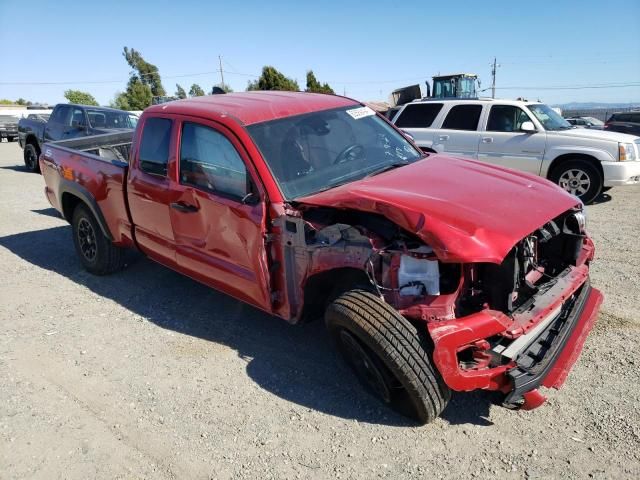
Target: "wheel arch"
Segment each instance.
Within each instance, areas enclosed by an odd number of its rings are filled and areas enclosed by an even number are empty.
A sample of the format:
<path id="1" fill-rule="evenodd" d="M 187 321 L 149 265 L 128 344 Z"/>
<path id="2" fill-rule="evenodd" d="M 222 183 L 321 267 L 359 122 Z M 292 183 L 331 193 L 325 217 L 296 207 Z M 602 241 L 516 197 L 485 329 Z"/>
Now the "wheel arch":
<path id="1" fill-rule="evenodd" d="M 546 178 L 550 179 L 555 169 L 565 162 L 573 160 L 582 160 L 588 162 L 596 168 L 604 183 L 604 172 L 602 166 L 601 161 L 595 157 L 587 154 L 581 153 L 568 153 L 560 155 L 553 160 L 548 169 L 546 174 Z"/>
<path id="2" fill-rule="evenodd" d="M 60 186 L 60 205 L 64 218 L 70 223 L 72 223 L 73 213 L 77 205 L 82 204 L 89 208 L 89 209 L 101 228 L 103 234 L 111 241 L 113 241 L 113 237 L 110 231 L 99 206 L 96 200 L 87 189 L 80 185 L 64 180 Z"/>
<path id="3" fill-rule="evenodd" d="M 304 285 L 303 292 L 303 306 L 301 318 L 301 322 L 309 322 L 321 318 L 327 305 L 336 297 L 348 290 L 358 288 L 364 289 L 373 288 L 368 276 L 364 270 L 353 267 L 338 267 L 318 272 L 308 277 Z"/>
<path id="4" fill-rule="evenodd" d="M 31 133 L 32 134 L 28 134 L 25 138 L 25 146 L 30 144 L 34 146 L 38 155 L 40 155 L 41 151 L 39 144 L 39 143 L 35 134 Z"/>

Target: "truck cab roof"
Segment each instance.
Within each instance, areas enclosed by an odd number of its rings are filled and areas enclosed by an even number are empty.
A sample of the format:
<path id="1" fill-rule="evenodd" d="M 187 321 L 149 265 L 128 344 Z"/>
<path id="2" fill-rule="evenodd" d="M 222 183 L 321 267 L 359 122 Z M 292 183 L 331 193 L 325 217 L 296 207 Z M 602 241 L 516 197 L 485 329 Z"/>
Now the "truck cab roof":
<path id="1" fill-rule="evenodd" d="M 234 117 L 240 124 L 247 125 L 318 111 L 360 104 L 356 101 L 342 96 L 300 92 L 270 91 L 255 91 L 253 92 L 231 93 L 205 96 L 174 101 L 149 107 L 144 111 L 151 113 L 168 113 L 209 117 L 212 113 Z"/>

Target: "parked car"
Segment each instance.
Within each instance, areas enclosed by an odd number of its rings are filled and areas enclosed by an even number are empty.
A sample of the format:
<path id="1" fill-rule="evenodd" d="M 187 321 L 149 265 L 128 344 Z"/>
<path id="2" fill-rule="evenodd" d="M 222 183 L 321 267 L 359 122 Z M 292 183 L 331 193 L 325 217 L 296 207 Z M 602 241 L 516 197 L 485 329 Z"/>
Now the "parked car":
<path id="1" fill-rule="evenodd" d="M 608 131 L 612 131 L 630 134 L 636 136 L 640 136 L 640 111 L 633 111 L 629 112 L 621 112 L 612 114 L 610 118 L 605 122 L 604 129 Z"/>
<path id="2" fill-rule="evenodd" d="M 14 116 L 10 115 L 0 115 L 0 141 L 6 138 L 8 142 L 11 142 L 18 138 L 18 118 Z"/>
<path id="3" fill-rule="evenodd" d="M 392 408 L 421 422 L 430 422 L 443 411 L 452 391 L 495 390 L 505 393 L 505 405 L 530 409 L 545 402 L 537 387 L 560 387 L 577 358 L 596 317 L 603 295 L 589 284 L 589 267 L 595 248 L 585 230 L 583 207 L 577 198 L 537 176 L 443 155 L 426 155 L 374 110 L 346 97 L 292 92 L 247 92 L 183 100 L 146 108 L 135 131 L 47 143 L 39 160 L 49 201 L 72 225 L 72 237 L 79 260 L 88 271 L 102 276 L 122 268 L 124 248 L 137 248 L 157 262 L 294 324 L 324 316 L 331 338 L 364 385 Z"/>
<path id="4" fill-rule="evenodd" d="M 596 118 L 592 117 L 570 117 L 565 119 L 570 125 L 582 128 L 586 128 L 602 130 L 605 123 L 600 120 Z"/>
<path id="5" fill-rule="evenodd" d="M 18 123 L 18 132 L 19 144 L 24 150 L 24 160 L 26 168 L 34 173 L 39 171 L 38 157 L 41 152 L 41 146 L 43 142 L 67 139 L 134 128 L 133 115 L 125 111 L 109 108 L 72 104 L 57 104 L 45 122 L 42 121 L 42 115 L 38 113 L 38 118 L 21 118 Z"/>
<path id="6" fill-rule="evenodd" d="M 406 104 L 393 119 L 393 123 L 413 136 L 423 151 L 443 153 L 477 159 L 483 162 L 524 171 L 545 177 L 557 184 L 586 203 L 592 202 L 605 189 L 615 186 L 634 185 L 640 183 L 640 139 L 619 133 L 574 128 L 548 106 L 537 102 L 485 99 L 423 100 Z"/>

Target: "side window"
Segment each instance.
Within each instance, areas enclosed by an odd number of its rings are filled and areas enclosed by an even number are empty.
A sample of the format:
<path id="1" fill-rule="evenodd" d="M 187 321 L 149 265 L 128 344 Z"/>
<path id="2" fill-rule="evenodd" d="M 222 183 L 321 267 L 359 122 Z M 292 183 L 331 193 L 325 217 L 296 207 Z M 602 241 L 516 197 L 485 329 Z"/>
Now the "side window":
<path id="1" fill-rule="evenodd" d="M 630 121 L 636 123 L 640 123 L 640 114 L 636 113 L 632 113 L 631 115 L 630 113 Z"/>
<path id="2" fill-rule="evenodd" d="M 148 173 L 165 176 L 167 175 L 167 166 L 169 155 L 169 149 L 171 134 L 172 120 L 164 118 L 150 118 L 145 121 L 143 129 L 141 143 L 139 153 L 140 169 Z"/>
<path id="3" fill-rule="evenodd" d="M 53 123 L 62 124 L 66 124 L 70 116 L 71 112 L 71 107 L 65 106 L 58 106 L 55 110 L 51 116 L 50 121 Z"/>
<path id="4" fill-rule="evenodd" d="M 234 147 L 224 135 L 211 128 L 193 123 L 185 122 L 182 128 L 182 138 L 180 152 L 180 182 L 185 185 L 190 185 L 216 194 L 241 199 L 248 193 L 247 182 L 248 177 L 246 167 L 242 159 Z"/>
<path id="5" fill-rule="evenodd" d="M 84 126 L 85 122 L 84 113 L 82 109 L 75 108 L 73 111 L 70 121 L 69 125 L 72 126 Z"/>
<path id="6" fill-rule="evenodd" d="M 431 126 L 436 117 L 443 107 L 443 103 L 426 103 L 422 104 L 408 104 L 395 122 L 395 125 L 399 128 L 427 128 Z"/>
<path id="7" fill-rule="evenodd" d="M 443 129 L 464 130 L 472 131 L 477 130 L 478 124 L 482 110 L 482 105 L 455 105 L 448 113 L 442 126 Z"/>
<path id="8" fill-rule="evenodd" d="M 516 106 L 506 105 L 493 105 L 491 108 L 487 125 L 487 131 L 510 132 L 517 132 L 521 130 L 522 123 L 530 120 L 527 114 L 520 108 Z M 576 124 L 580 124 L 579 118 L 572 121 Z"/>

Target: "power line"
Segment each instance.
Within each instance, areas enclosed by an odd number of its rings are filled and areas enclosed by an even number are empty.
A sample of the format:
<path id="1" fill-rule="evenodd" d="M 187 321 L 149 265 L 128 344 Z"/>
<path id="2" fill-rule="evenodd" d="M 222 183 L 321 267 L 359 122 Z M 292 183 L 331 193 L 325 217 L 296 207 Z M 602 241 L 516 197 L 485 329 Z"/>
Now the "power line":
<path id="1" fill-rule="evenodd" d="M 521 86 L 495 87 L 499 90 L 570 90 L 589 89 L 612 88 L 640 87 L 640 82 L 633 82 L 631 83 L 601 84 L 593 85 L 585 85 L 563 86 Z"/>

